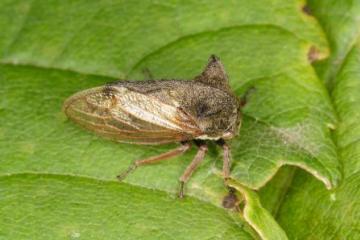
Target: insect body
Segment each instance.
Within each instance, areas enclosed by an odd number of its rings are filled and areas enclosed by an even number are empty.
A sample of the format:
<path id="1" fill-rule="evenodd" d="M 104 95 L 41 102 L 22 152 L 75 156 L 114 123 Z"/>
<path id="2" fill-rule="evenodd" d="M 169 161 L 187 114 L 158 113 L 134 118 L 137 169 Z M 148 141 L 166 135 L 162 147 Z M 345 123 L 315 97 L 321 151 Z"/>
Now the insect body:
<path id="1" fill-rule="evenodd" d="M 224 152 L 223 174 L 224 178 L 228 178 L 230 173 L 230 150 L 224 140 L 233 138 L 238 132 L 241 120 L 240 108 L 242 104 L 240 100 L 234 95 L 230 89 L 226 73 L 219 59 L 212 55 L 204 71 L 192 80 L 121 81 L 115 82 L 102 86 L 82 91 L 70 97 L 64 104 L 64 111 L 69 118 L 86 128 L 93 131 L 102 136 L 121 142 L 136 144 L 162 144 L 174 142 L 180 142 L 181 146 L 163 154 L 134 162 L 127 171 L 117 176 L 120 180 L 137 167 L 145 164 L 152 163 L 175 156 L 180 155 L 190 148 L 192 141 L 199 147 L 198 151 L 194 159 L 180 178 L 181 186 L 179 196 L 183 198 L 183 188 L 193 172 L 203 159 L 207 151 L 206 140 L 213 140 L 223 148 Z"/>

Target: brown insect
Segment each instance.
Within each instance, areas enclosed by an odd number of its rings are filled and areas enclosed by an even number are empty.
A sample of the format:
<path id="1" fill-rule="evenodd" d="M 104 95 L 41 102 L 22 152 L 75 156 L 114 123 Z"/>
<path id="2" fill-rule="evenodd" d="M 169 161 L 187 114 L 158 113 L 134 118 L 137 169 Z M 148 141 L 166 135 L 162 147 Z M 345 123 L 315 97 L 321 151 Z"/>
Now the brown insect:
<path id="1" fill-rule="evenodd" d="M 84 127 L 102 136 L 116 141 L 137 144 L 163 144 L 175 142 L 180 142 L 181 146 L 162 154 L 145 159 L 135 161 L 128 170 L 118 176 L 119 181 L 124 179 L 127 175 L 138 167 L 147 164 L 153 163 L 183 154 L 191 147 L 191 141 L 198 147 L 198 151 L 193 160 L 180 178 L 180 197 L 184 196 L 184 185 L 204 158 L 208 148 L 206 144 L 206 140 L 216 141 L 223 149 L 223 178 L 228 178 L 230 174 L 230 150 L 225 140 L 233 138 L 238 132 L 241 121 L 240 107 L 245 103 L 233 94 L 228 83 L 228 78 L 223 66 L 218 58 L 212 54 L 204 71 L 192 80 L 164 80 L 132 81 L 120 81 L 82 91 L 70 97 L 64 104 L 64 111 L 69 118 Z"/>

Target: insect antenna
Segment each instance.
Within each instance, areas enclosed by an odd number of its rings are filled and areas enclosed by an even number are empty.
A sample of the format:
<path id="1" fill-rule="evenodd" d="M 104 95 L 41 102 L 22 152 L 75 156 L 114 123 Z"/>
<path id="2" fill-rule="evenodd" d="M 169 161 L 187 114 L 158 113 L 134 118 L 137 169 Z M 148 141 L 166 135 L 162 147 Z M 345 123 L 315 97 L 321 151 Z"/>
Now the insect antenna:
<path id="1" fill-rule="evenodd" d="M 253 94 L 256 90 L 256 88 L 255 87 L 252 87 L 248 88 L 244 94 L 240 97 L 240 107 L 244 107 L 247 103 L 252 93 Z"/>

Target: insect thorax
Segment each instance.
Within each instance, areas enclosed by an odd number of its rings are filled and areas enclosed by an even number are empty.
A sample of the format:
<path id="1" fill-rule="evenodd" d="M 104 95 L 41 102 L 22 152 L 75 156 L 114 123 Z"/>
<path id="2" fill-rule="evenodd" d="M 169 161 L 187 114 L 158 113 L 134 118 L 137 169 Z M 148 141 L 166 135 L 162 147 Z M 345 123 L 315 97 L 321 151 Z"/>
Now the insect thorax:
<path id="1" fill-rule="evenodd" d="M 211 139 L 221 138 L 227 132 L 231 133 L 231 135 L 236 135 L 238 115 L 238 102 L 236 97 L 230 93 L 226 91 L 208 86 L 204 84 L 192 81 L 171 80 L 169 81 L 156 81 L 151 84 L 147 84 L 146 86 L 148 90 L 146 94 L 152 95 L 157 98 L 168 104 L 177 106 L 194 118 L 203 132 L 202 138 Z"/>

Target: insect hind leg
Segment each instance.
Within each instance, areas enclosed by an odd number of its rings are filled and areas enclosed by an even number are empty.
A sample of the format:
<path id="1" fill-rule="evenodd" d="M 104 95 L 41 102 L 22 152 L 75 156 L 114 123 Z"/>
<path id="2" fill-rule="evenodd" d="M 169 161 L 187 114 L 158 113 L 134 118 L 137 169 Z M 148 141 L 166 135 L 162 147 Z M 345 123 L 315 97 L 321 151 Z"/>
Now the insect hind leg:
<path id="1" fill-rule="evenodd" d="M 183 142 L 181 143 L 183 144 L 176 148 L 169 151 L 156 156 L 153 156 L 145 159 L 139 160 L 137 160 L 130 165 L 128 169 L 117 176 L 118 180 L 121 181 L 125 179 L 128 175 L 140 166 L 141 166 L 158 162 L 163 160 L 167 160 L 170 158 L 181 155 L 185 152 L 191 148 L 191 143 L 187 142 Z"/>

